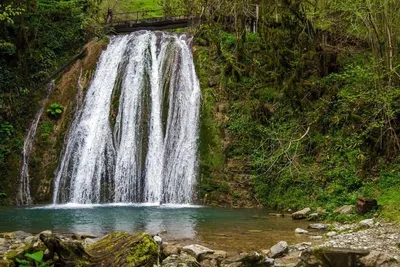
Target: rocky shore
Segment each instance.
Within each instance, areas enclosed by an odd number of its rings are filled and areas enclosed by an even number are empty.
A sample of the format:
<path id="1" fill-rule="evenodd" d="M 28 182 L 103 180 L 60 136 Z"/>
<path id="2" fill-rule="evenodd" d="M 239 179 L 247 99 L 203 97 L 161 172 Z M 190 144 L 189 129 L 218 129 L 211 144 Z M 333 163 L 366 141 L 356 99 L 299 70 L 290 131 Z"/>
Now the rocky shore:
<path id="1" fill-rule="evenodd" d="M 310 223 L 309 229 L 293 229 L 293 235 L 307 235 L 310 241 L 297 244 L 289 244 L 283 240 L 269 248 L 262 248 L 258 251 L 234 254 L 197 244 L 181 245 L 175 241 L 171 243 L 163 240 L 162 234 L 153 236 L 146 233 L 138 233 L 134 235 L 118 232 L 112 233 L 102 237 L 82 233 L 68 234 L 57 234 L 47 231 L 34 235 L 21 231 L 0 234 L 0 266 L 18 266 L 23 261 L 30 264 L 25 266 L 86 266 L 151 266 L 180 267 L 231 267 L 264 266 L 288 267 L 303 266 L 400 266 L 400 226 L 392 223 L 382 223 L 370 218 L 353 224 L 337 224 Z M 44 251 L 42 259 L 33 260 L 29 255 L 39 251 Z"/>

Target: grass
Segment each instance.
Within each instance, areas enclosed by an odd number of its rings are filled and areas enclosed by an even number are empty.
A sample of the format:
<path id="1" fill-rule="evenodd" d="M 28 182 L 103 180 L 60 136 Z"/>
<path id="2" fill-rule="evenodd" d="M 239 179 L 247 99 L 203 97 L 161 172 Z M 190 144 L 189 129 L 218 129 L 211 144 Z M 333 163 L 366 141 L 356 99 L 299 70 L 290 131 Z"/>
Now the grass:
<path id="1" fill-rule="evenodd" d="M 101 9 L 103 14 L 107 14 L 108 8 L 112 8 L 114 13 L 128 13 L 147 10 L 157 10 L 155 11 L 146 13 L 145 15 L 139 15 L 139 19 L 141 16 L 148 18 L 159 17 L 163 15 L 161 10 L 161 6 L 158 4 L 158 0 L 107 0 L 102 2 Z"/>

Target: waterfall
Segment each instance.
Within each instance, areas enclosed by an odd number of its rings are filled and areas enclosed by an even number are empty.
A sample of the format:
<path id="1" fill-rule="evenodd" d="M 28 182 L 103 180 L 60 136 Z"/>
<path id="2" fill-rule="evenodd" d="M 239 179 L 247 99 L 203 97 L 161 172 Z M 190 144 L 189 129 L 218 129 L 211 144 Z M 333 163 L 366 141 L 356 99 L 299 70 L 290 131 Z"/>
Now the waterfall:
<path id="1" fill-rule="evenodd" d="M 24 142 L 22 154 L 22 165 L 20 175 L 19 186 L 16 200 L 17 204 L 22 205 L 28 205 L 32 204 L 32 201 L 30 191 L 29 163 L 34 141 L 36 134 L 38 124 L 44 111 L 45 105 L 49 97 L 55 86 L 54 79 L 48 84 L 47 91 L 47 95 L 44 101 L 43 101 L 39 110 L 36 114 L 33 121 L 32 121 L 27 134 L 25 137 Z"/>
<path id="2" fill-rule="evenodd" d="M 129 35 L 113 37 L 107 49 L 102 53 L 92 82 L 88 89 L 83 103 L 69 129 L 54 183 L 53 203 L 71 202 L 84 204 L 116 202 L 191 203 L 197 174 L 197 148 L 200 93 L 199 83 L 195 71 L 190 45 L 191 39 L 184 34 L 178 35 L 160 32 L 140 31 Z"/>

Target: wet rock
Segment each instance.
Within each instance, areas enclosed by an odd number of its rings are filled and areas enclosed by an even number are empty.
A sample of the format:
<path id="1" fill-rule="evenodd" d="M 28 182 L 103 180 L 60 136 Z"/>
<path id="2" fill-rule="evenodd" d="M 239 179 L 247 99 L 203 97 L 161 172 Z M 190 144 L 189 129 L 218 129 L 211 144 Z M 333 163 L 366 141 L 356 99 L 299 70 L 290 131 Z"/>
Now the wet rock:
<path id="1" fill-rule="evenodd" d="M 400 262 L 396 259 L 395 258 L 388 255 L 377 251 L 373 251 L 368 255 L 361 258 L 360 257 L 360 262 L 366 267 L 370 267 L 381 266 L 390 267 L 399 266 Z"/>
<path id="2" fill-rule="evenodd" d="M 354 208 L 354 206 L 350 205 L 345 205 L 335 210 L 334 213 L 341 214 L 349 214 L 353 212 Z"/>
<path id="3" fill-rule="evenodd" d="M 280 242 L 271 247 L 270 252 L 270 257 L 272 258 L 276 258 L 281 256 L 287 252 L 288 250 L 288 243 L 285 241 L 280 241 Z"/>
<path id="4" fill-rule="evenodd" d="M 292 213 L 292 219 L 304 219 L 308 216 L 307 215 L 311 210 L 310 208 L 307 208 L 303 209 L 299 211 Z"/>
<path id="5" fill-rule="evenodd" d="M 179 255 L 171 255 L 162 261 L 161 266 L 164 267 L 200 267 L 200 265 L 195 258 L 188 254 L 184 253 L 183 253 Z"/>
<path id="6" fill-rule="evenodd" d="M 182 248 L 182 252 L 183 251 L 189 254 L 195 258 L 197 259 L 201 258 L 199 257 L 205 254 L 210 254 L 214 253 L 214 251 L 208 248 L 197 244 L 192 244 L 194 245 L 189 245 Z"/>
<path id="7" fill-rule="evenodd" d="M 298 251 L 303 251 L 309 248 L 310 246 L 311 248 L 312 243 L 310 242 L 302 242 L 302 243 L 294 245 L 293 248 Z"/>
<path id="8" fill-rule="evenodd" d="M 295 231 L 296 234 L 307 234 L 308 232 L 308 231 L 301 228 L 296 228 Z"/>
<path id="9" fill-rule="evenodd" d="M 311 224 L 307 227 L 310 229 L 319 230 L 323 230 L 327 229 L 328 226 L 325 224 L 318 223 L 316 224 Z"/>
<path id="10" fill-rule="evenodd" d="M 177 255 L 181 252 L 182 246 L 180 245 L 167 244 L 163 244 L 162 248 L 162 252 L 165 257 L 167 257 L 174 254 Z"/>
<path id="11" fill-rule="evenodd" d="M 360 220 L 359 225 L 361 227 L 373 227 L 374 225 L 374 219 L 366 219 L 361 221 Z"/>
<path id="12" fill-rule="evenodd" d="M 299 259 L 301 252 L 295 251 L 294 251 L 281 258 L 275 260 L 274 266 L 277 267 L 292 267 L 297 266 L 300 260 Z"/>
<path id="13" fill-rule="evenodd" d="M 363 197 L 359 197 L 357 201 L 355 209 L 358 214 L 363 215 L 366 213 L 378 208 L 378 204 L 376 199 L 368 199 Z"/>

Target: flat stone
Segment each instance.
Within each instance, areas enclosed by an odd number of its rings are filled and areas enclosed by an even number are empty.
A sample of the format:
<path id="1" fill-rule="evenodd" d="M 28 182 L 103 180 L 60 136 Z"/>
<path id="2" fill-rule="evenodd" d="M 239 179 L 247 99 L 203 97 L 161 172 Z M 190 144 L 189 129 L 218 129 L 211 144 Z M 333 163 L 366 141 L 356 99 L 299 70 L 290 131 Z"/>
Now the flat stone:
<path id="1" fill-rule="evenodd" d="M 296 234 L 307 234 L 308 232 L 308 231 L 301 228 L 296 228 L 295 231 Z"/>
<path id="2" fill-rule="evenodd" d="M 270 257 L 272 258 L 276 258 L 281 256 L 287 252 L 288 250 L 288 243 L 285 241 L 281 241 L 271 247 L 270 252 Z"/>
<path id="3" fill-rule="evenodd" d="M 186 252 L 190 255 L 197 259 L 199 259 L 201 255 L 214 253 L 214 251 L 208 248 L 197 244 L 192 244 L 194 245 L 189 245 L 182 248 L 182 251 Z"/>
<path id="4" fill-rule="evenodd" d="M 366 219 L 361 221 L 360 220 L 359 225 L 361 227 L 373 227 L 374 225 L 374 219 Z"/>
<path id="5" fill-rule="evenodd" d="M 323 230 L 327 229 L 327 225 L 325 224 L 318 223 L 316 224 L 311 224 L 307 227 L 310 229 L 319 230 Z"/>
<path id="6" fill-rule="evenodd" d="M 310 208 L 307 208 L 300 210 L 296 212 L 292 213 L 292 219 L 304 219 L 308 216 L 307 215 L 311 210 Z"/>
<path id="7" fill-rule="evenodd" d="M 335 210 L 334 213 L 341 214 L 349 214 L 353 212 L 354 208 L 354 206 L 350 205 L 345 205 Z"/>

